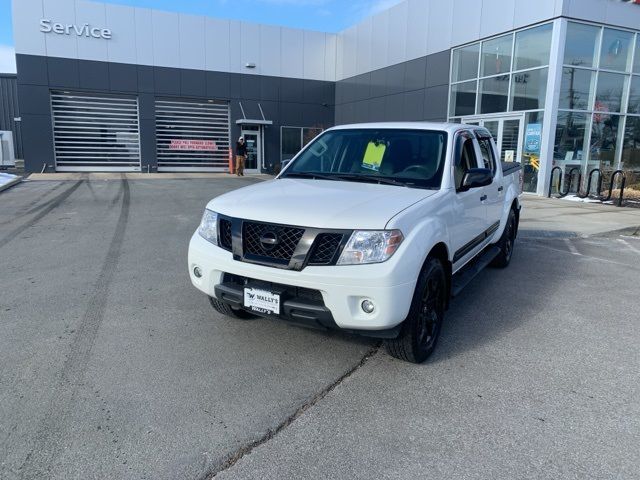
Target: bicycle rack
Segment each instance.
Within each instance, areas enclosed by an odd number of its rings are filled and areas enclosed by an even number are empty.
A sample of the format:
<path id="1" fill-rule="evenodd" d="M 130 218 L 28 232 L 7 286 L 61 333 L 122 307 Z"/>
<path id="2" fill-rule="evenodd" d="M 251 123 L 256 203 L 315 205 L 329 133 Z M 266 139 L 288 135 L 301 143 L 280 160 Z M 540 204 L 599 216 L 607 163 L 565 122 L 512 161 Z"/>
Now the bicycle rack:
<path id="1" fill-rule="evenodd" d="M 558 184 L 558 198 L 562 198 L 566 196 L 570 193 L 573 182 L 573 177 L 574 171 L 579 170 L 579 167 L 574 167 L 568 172 L 569 179 L 568 184 L 566 187 L 566 191 L 564 192 L 561 191 L 562 178 L 562 174 L 561 172 Z M 560 167 L 554 167 L 552 170 L 551 179 L 549 188 L 548 197 L 551 197 L 553 174 L 556 169 L 560 170 L 562 173 L 561 169 Z M 581 172 L 578 176 L 578 189 L 580 184 L 581 178 Z"/>
<path id="2" fill-rule="evenodd" d="M 552 191 L 554 174 L 556 170 L 560 172 L 560 175 L 557 189 L 560 194 L 562 175 L 562 171 L 561 167 L 557 166 L 553 168 L 551 172 L 549 185 L 548 192 L 548 198 L 552 197 L 551 196 Z"/>
<path id="3" fill-rule="evenodd" d="M 623 197 L 625 184 L 626 184 L 626 176 L 622 170 L 617 170 L 612 173 L 608 194 L 606 197 L 602 196 L 599 197 L 599 200 L 603 202 L 609 201 L 611 198 L 615 181 L 617 175 L 621 175 L 620 194 L 617 202 L 618 206 L 622 206 Z"/>
<path id="4" fill-rule="evenodd" d="M 591 190 L 591 186 L 593 178 L 593 174 L 597 172 L 598 176 L 597 192 L 596 196 L 600 195 L 602 184 L 602 174 L 600 169 L 596 168 L 590 171 L 588 177 L 588 181 L 586 190 L 583 196 L 579 192 L 576 196 L 580 198 L 587 198 L 589 195 Z"/>

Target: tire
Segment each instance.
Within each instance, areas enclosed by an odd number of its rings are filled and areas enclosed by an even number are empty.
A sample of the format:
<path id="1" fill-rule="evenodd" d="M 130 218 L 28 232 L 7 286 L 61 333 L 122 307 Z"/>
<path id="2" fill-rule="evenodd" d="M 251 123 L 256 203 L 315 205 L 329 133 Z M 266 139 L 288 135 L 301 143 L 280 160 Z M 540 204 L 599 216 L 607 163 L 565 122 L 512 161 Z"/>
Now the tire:
<path id="1" fill-rule="evenodd" d="M 416 364 L 424 362 L 434 350 L 439 336 L 444 316 L 446 302 L 447 286 L 445 268 L 439 259 L 429 257 L 426 261 L 417 283 L 408 315 L 402 326 L 399 337 L 385 341 L 385 346 L 388 353 L 395 358 Z"/>
<path id="2" fill-rule="evenodd" d="M 213 297 L 208 297 L 212 307 L 219 313 L 223 315 L 242 320 L 248 320 L 253 319 L 258 317 L 253 314 L 242 309 L 233 309 L 230 305 L 220 301 Z"/>
<path id="3" fill-rule="evenodd" d="M 517 232 L 517 225 L 516 214 L 513 208 L 509 213 L 504 231 L 497 244 L 496 244 L 500 250 L 500 252 L 491 263 L 490 266 L 497 268 L 506 268 L 509 264 L 511 260 Z"/>

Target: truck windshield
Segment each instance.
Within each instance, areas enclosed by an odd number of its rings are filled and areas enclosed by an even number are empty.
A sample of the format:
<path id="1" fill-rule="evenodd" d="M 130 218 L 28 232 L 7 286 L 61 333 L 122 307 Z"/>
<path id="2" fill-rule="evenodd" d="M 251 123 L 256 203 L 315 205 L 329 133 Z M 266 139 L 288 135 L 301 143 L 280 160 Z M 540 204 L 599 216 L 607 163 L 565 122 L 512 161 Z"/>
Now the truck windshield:
<path id="1" fill-rule="evenodd" d="M 279 178 L 312 178 L 325 180 L 358 181 L 397 185 L 418 188 L 440 188 L 445 161 L 447 138 L 447 133 L 443 131 L 390 129 L 345 129 L 328 131 L 315 139 L 293 162 Z"/>

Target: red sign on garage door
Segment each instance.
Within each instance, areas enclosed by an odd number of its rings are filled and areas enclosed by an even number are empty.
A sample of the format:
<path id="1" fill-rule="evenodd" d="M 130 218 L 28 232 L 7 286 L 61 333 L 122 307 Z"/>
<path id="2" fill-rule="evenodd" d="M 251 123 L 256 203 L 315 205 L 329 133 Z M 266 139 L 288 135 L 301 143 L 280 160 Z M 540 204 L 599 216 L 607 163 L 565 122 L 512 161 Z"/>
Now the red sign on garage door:
<path id="1" fill-rule="evenodd" d="M 217 151 L 217 146 L 214 140 L 209 140 L 181 139 L 172 139 L 169 146 L 169 150 L 181 150 L 204 151 Z"/>

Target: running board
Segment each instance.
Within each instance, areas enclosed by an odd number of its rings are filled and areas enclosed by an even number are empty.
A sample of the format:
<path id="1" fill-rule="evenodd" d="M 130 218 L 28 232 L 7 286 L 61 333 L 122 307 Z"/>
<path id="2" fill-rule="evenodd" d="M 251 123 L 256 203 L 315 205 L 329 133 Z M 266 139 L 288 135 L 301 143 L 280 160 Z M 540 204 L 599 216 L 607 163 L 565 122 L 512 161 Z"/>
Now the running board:
<path id="1" fill-rule="evenodd" d="M 494 245 L 486 249 L 473 260 L 453 276 L 452 283 L 452 297 L 458 296 L 465 287 L 485 268 L 494 260 L 500 252 L 500 249 Z"/>

